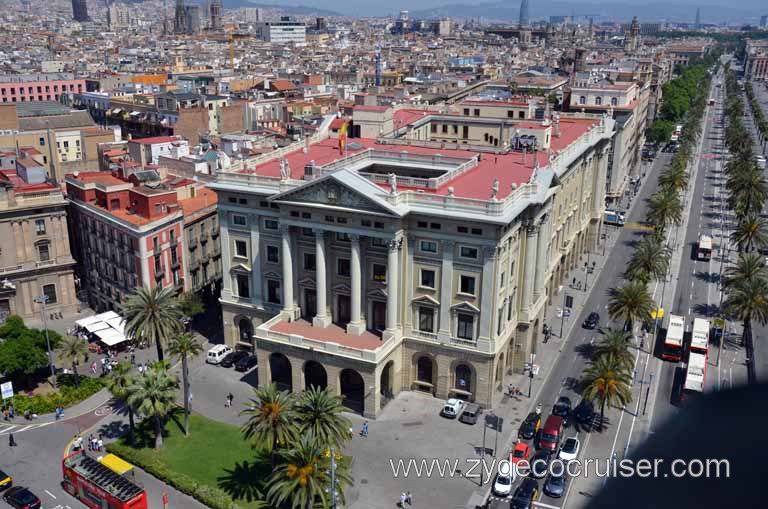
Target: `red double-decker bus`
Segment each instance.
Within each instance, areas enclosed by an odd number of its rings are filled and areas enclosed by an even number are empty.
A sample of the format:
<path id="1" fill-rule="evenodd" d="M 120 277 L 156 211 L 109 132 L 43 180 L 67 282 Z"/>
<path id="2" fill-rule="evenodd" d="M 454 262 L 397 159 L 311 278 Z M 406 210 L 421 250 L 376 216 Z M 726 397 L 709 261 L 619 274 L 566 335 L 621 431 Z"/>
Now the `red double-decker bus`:
<path id="1" fill-rule="evenodd" d="M 107 467 L 81 450 L 68 455 L 62 460 L 63 476 L 62 487 L 70 494 L 77 498 L 91 509 L 148 509 L 146 491 L 135 482 Z"/>

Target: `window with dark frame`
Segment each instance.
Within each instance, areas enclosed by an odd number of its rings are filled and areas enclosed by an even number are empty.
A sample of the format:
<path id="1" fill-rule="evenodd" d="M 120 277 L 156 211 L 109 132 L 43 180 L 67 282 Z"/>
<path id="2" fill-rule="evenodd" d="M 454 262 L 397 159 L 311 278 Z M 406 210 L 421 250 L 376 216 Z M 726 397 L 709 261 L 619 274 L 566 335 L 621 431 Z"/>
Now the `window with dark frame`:
<path id="1" fill-rule="evenodd" d="M 46 304 L 53 304 L 57 302 L 56 284 L 48 284 L 43 286 L 43 293 L 47 298 Z"/>
<path id="2" fill-rule="evenodd" d="M 267 258 L 267 262 L 272 263 L 279 263 L 280 259 L 279 254 L 279 248 L 276 246 L 268 245 L 266 246 Z"/>
<path id="3" fill-rule="evenodd" d="M 419 330 L 423 332 L 434 333 L 434 308 L 429 307 L 425 306 L 419 306 Z"/>
<path id="4" fill-rule="evenodd" d="M 464 294 L 471 295 L 475 295 L 475 286 L 476 278 L 472 276 L 462 275 L 460 277 L 460 292 Z"/>
<path id="5" fill-rule="evenodd" d="M 421 271 L 420 285 L 423 287 L 435 289 L 435 270 L 423 269 Z"/>
<path id="6" fill-rule="evenodd" d="M 313 253 L 304 253 L 303 264 L 304 270 L 311 271 L 316 271 L 316 255 Z"/>
<path id="7" fill-rule="evenodd" d="M 236 276 L 238 292 L 238 296 L 242 298 L 250 298 L 250 276 L 242 274 L 239 274 Z"/>
<path id="8" fill-rule="evenodd" d="M 468 340 L 474 340 L 474 315 L 466 313 L 457 313 L 457 337 Z"/>
<path id="9" fill-rule="evenodd" d="M 372 264 L 372 280 L 378 282 L 386 282 L 387 269 L 386 265 L 380 264 Z"/>
<path id="10" fill-rule="evenodd" d="M 247 246 L 247 242 L 243 240 L 235 240 L 235 256 L 239 257 L 248 258 Z"/>
<path id="11" fill-rule="evenodd" d="M 280 281 L 276 280 L 269 279 L 267 282 L 267 298 L 268 302 L 276 304 L 281 304 L 281 286 Z"/>
<path id="12" fill-rule="evenodd" d="M 346 258 L 337 258 L 337 275 L 344 277 L 350 277 L 350 260 Z"/>

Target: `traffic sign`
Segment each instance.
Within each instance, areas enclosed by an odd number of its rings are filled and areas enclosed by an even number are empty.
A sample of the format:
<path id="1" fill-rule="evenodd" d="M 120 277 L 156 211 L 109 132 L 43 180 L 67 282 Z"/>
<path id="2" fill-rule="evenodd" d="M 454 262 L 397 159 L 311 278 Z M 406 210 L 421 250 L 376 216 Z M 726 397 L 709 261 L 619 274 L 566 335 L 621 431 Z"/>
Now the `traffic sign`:
<path id="1" fill-rule="evenodd" d="M 9 399 L 13 397 L 13 386 L 11 381 L 4 383 L 0 384 L 0 391 L 3 400 Z"/>

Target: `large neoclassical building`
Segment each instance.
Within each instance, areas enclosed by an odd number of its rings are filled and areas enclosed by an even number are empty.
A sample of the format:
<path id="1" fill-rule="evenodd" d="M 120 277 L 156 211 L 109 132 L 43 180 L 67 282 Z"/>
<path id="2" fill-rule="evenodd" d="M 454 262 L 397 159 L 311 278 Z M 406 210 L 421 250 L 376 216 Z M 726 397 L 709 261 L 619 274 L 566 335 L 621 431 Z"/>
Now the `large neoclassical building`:
<path id="1" fill-rule="evenodd" d="M 314 384 L 343 395 L 347 406 L 374 418 L 392 396 L 403 390 L 426 391 L 439 398 L 460 397 L 490 407 L 500 398 L 505 373 L 522 370 L 535 356 L 542 333 L 544 309 L 569 269 L 576 266 L 585 250 L 598 241 L 604 205 L 606 171 L 614 120 L 603 116 L 545 116 L 544 120 L 489 118 L 468 114 L 356 106 L 349 132 L 360 135 L 341 144 L 334 133 L 339 122 L 328 119 L 316 137 L 265 158 L 241 172 L 220 173 L 211 187 L 218 191 L 224 279 L 221 301 L 227 343 L 239 348 L 253 349 L 258 357 L 258 384 L 274 382 L 281 388 L 299 392 Z"/>

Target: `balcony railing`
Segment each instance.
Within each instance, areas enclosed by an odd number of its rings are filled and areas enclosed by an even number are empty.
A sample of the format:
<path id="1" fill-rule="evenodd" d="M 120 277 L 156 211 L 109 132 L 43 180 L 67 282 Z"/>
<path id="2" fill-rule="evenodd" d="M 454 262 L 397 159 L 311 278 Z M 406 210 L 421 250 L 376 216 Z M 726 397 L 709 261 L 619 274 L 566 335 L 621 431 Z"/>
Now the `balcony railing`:
<path id="1" fill-rule="evenodd" d="M 188 246 L 189 250 L 194 250 L 197 248 L 198 244 L 197 238 L 191 238 L 188 243 Z"/>
<path id="2" fill-rule="evenodd" d="M 159 244 L 154 246 L 153 247 L 153 253 L 157 255 L 162 253 L 162 248 Z"/>
<path id="3" fill-rule="evenodd" d="M 164 276 L 164 270 L 161 269 L 155 273 L 155 279 L 158 280 L 163 278 Z"/>

